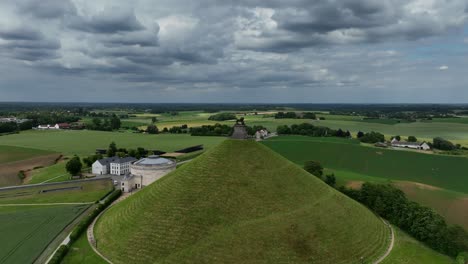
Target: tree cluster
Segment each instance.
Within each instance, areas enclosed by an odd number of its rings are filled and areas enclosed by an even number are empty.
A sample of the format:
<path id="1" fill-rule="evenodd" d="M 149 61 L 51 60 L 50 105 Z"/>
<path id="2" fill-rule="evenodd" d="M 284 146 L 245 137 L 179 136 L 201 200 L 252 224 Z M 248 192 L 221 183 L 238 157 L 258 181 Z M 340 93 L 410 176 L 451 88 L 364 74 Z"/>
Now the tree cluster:
<path id="1" fill-rule="evenodd" d="M 31 121 L 26 121 L 22 123 L 10 122 L 4 122 L 0 123 L 0 133 L 8 133 L 31 129 L 33 126 L 33 122 Z"/>
<path id="2" fill-rule="evenodd" d="M 228 136 L 232 134 L 232 127 L 227 125 L 224 125 L 217 123 L 214 125 L 204 125 L 200 127 L 192 127 L 188 130 L 192 136 Z"/>
<path id="3" fill-rule="evenodd" d="M 357 137 L 361 142 L 366 143 L 372 143 L 372 144 L 385 141 L 385 136 L 382 134 L 381 133 L 372 131 L 367 133 L 359 132 L 357 135 Z"/>
<path id="4" fill-rule="evenodd" d="M 232 113 L 217 113 L 219 114 L 211 115 L 208 119 L 208 120 L 219 121 L 234 120 L 236 119 L 236 115 Z"/>
<path id="5" fill-rule="evenodd" d="M 442 138 L 438 137 L 437 137 L 433 139 L 433 143 L 432 144 L 433 148 L 435 148 L 441 150 L 448 150 L 446 151 L 454 150 L 458 147 L 451 142 Z"/>
<path id="6" fill-rule="evenodd" d="M 82 163 L 79 157 L 75 155 L 74 157 L 69 160 L 66 164 L 66 170 L 73 176 L 79 175 L 81 172 L 82 167 Z"/>
<path id="7" fill-rule="evenodd" d="M 277 133 L 281 135 L 301 135 L 317 137 L 335 136 L 336 137 L 351 137 L 351 133 L 348 131 L 344 131 L 340 129 L 336 130 L 331 129 L 327 127 L 315 126 L 309 123 L 305 123 L 301 124 L 294 124 L 290 126 L 285 125 L 281 125 L 277 127 Z"/>
<path id="8" fill-rule="evenodd" d="M 117 115 L 113 114 L 110 118 L 106 118 L 102 119 L 97 117 L 93 118 L 91 123 L 88 123 L 86 127 L 91 130 L 108 131 L 116 130 L 120 128 L 121 126 L 121 121 L 119 117 Z"/>
<path id="9" fill-rule="evenodd" d="M 312 112 L 304 112 L 299 114 L 295 112 L 279 112 L 274 115 L 275 119 L 316 119 L 316 114 Z"/>
<path id="10" fill-rule="evenodd" d="M 165 128 L 161 131 L 164 133 L 179 134 L 185 133 L 188 133 L 188 125 L 184 124 L 185 125 L 178 126 L 174 126 L 168 129 L 167 127 L 163 127 Z"/>
<path id="11" fill-rule="evenodd" d="M 149 125 L 148 125 L 146 129 L 146 132 L 149 134 L 158 134 L 159 132 L 159 130 L 157 126 L 153 124 Z"/>
<path id="12" fill-rule="evenodd" d="M 461 227 L 447 225 L 443 217 L 436 213 L 431 209 L 408 200 L 403 192 L 390 184 L 384 185 L 380 184 L 364 183 L 360 190 L 348 189 L 340 186 L 339 190 L 365 205 L 378 214 L 422 242 L 434 249 L 442 253 L 452 256 L 457 256 L 458 253 L 468 250 L 468 233 Z"/>
<path id="13" fill-rule="evenodd" d="M 305 170 L 315 176 L 322 180 L 329 185 L 333 187 L 336 185 L 336 178 L 334 174 L 330 174 L 326 175 L 324 179 L 323 176 L 324 172 L 323 171 L 324 169 L 320 162 L 316 161 L 309 161 L 304 164 L 304 170 Z"/>
<path id="14" fill-rule="evenodd" d="M 120 157 L 124 157 L 128 156 L 137 158 L 138 159 L 148 154 L 148 150 L 142 147 L 138 147 L 135 149 L 118 148 L 115 142 L 111 142 L 109 146 L 106 154 L 108 157 L 112 157 L 116 156 Z M 99 154 L 92 156 L 92 160 L 93 158 L 94 160 L 91 164 L 98 159 L 100 159 Z"/>

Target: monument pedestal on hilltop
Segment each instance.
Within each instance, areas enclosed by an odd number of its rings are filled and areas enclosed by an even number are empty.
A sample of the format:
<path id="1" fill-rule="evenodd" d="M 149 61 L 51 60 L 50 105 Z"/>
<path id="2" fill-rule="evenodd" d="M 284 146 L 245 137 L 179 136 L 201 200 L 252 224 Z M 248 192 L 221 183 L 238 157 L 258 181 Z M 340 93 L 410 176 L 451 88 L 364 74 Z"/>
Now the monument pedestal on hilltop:
<path id="1" fill-rule="evenodd" d="M 238 139 L 243 140 L 248 138 L 248 135 L 246 126 L 242 117 L 241 119 L 237 120 L 236 123 L 233 128 L 233 132 L 231 136 L 232 139 Z"/>

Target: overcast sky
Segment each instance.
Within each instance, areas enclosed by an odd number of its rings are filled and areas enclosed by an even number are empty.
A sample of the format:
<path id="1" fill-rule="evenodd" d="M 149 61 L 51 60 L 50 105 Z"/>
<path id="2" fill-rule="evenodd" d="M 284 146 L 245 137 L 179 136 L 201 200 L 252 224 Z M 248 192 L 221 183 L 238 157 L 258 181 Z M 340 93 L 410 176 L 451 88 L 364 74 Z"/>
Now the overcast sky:
<path id="1" fill-rule="evenodd" d="M 468 103 L 468 0 L 196 0 L 121 0 L 0 0 L 0 101 L 151 102 L 192 102 L 329 103 Z"/>

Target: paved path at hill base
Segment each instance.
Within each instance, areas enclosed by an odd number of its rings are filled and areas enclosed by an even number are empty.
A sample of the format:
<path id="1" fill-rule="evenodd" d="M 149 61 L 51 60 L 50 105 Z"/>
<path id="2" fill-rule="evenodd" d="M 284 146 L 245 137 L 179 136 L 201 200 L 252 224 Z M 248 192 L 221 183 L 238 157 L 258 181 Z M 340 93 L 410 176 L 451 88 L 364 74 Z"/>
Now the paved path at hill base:
<path id="1" fill-rule="evenodd" d="M 384 224 L 388 226 L 391 232 L 391 241 L 389 247 L 383 256 L 382 256 L 377 260 L 372 263 L 374 264 L 378 264 L 382 262 L 391 252 L 394 246 L 395 238 L 393 227 L 385 220 L 382 218 L 381 218 L 384 223 Z"/>
<path id="2" fill-rule="evenodd" d="M 109 264 L 114 264 L 97 250 L 97 245 L 96 240 L 94 234 L 94 228 L 95 224 L 101 215 L 105 212 L 115 204 L 127 198 L 135 192 L 131 193 L 124 193 L 115 201 L 97 216 L 90 225 L 87 230 L 87 235 L 88 241 L 93 251 Z"/>

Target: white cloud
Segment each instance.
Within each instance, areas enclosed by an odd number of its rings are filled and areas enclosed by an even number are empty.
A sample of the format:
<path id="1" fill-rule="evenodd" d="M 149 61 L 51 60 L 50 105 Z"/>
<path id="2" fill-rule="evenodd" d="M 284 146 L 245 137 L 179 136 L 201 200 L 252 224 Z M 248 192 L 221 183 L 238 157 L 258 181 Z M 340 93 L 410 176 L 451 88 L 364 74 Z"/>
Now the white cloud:
<path id="1" fill-rule="evenodd" d="M 446 65 L 443 65 L 439 67 L 439 70 L 444 71 L 449 69 L 450 68 Z"/>

